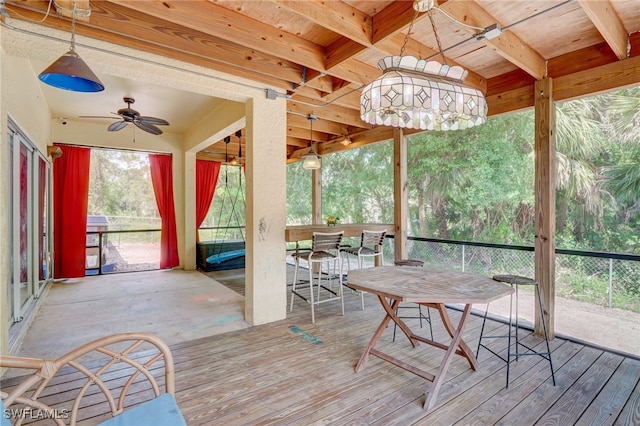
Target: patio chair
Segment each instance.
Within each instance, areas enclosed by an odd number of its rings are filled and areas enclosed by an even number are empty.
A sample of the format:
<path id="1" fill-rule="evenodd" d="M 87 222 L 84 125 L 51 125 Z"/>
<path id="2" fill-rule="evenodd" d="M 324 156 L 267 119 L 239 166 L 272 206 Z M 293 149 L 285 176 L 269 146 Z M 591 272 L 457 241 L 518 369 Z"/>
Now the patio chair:
<path id="1" fill-rule="evenodd" d="M 312 245 L 309 251 L 296 252 L 291 255 L 295 261 L 295 266 L 293 282 L 291 289 L 290 312 L 293 311 L 294 296 L 298 296 L 311 305 L 312 323 L 315 323 L 315 305 L 331 301 L 341 301 L 342 315 L 344 315 L 344 304 L 342 286 L 342 261 L 340 253 L 340 246 L 344 231 L 332 233 L 326 233 L 314 232 L 312 238 Z M 306 260 L 310 279 L 308 283 L 298 282 L 299 269 L 301 260 Z M 323 274 L 322 267 L 327 264 L 326 285 L 322 283 Z M 321 289 L 329 293 L 329 298 L 321 299 Z M 338 279 L 338 283 L 336 291 L 332 286 L 334 277 Z M 309 290 L 308 298 L 306 292 L 302 293 L 301 288 L 307 286 Z M 314 281 L 314 271 L 317 267 L 317 277 Z M 339 268 L 340 273 L 336 274 L 336 264 Z M 333 274 L 329 269 L 333 263 Z M 316 293 L 314 297 L 314 288 Z"/>
<path id="2" fill-rule="evenodd" d="M 20 375 L 4 380 L 0 392 L 3 422 L 21 424 L 24 419 L 29 420 L 35 414 L 57 425 L 74 425 L 81 420 L 105 426 L 130 425 L 156 425 L 187 426 L 175 400 L 175 376 L 172 354 L 165 342 L 153 334 L 141 332 L 132 332 L 107 336 L 85 344 L 56 359 L 45 359 L 8 356 L 0 356 L 0 368 L 18 369 Z M 91 404 L 90 415 L 99 415 L 92 419 L 79 418 L 79 410 Z M 109 409 L 105 412 L 95 412 L 96 407 L 100 408 L 100 402 Z M 61 398 L 62 391 L 66 395 Z"/>
<path id="3" fill-rule="evenodd" d="M 363 230 L 361 236 L 360 245 L 356 247 L 351 247 L 347 246 L 340 249 L 341 252 L 347 255 L 347 274 L 350 269 L 350 264 L 348 260 L 348 255 L 352 255 L 357 257 L 358 264 L 358 268 L 362 270 L 363 264 L 363 260 L 366 258 L 379 258 L 380 264 L 383 264 L 383 255 L 382 246 L 387 231 Z M 363 311 L 364 309 L 364 292 L 359 291 L 361 298 L 361 305 Z"/>

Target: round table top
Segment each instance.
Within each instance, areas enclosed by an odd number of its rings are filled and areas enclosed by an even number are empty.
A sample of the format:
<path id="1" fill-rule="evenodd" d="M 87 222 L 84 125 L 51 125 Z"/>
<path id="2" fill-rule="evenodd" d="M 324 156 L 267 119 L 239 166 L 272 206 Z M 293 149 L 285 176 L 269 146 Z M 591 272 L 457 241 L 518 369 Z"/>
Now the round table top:
<path id="1" fill-rule="evenodd" d="M 510 284 L 523 285 L 538 285 L 537 281 L 527 277 L 512 275 L 494 275 L 493 280 Z"/>

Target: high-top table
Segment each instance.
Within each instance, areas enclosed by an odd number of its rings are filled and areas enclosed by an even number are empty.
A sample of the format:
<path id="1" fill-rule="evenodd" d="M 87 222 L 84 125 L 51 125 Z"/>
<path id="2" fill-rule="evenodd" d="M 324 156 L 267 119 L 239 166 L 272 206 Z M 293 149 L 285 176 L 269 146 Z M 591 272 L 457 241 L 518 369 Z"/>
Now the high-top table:
<path id="1" fill-rule="evenodd" d="M 509 286 L 495 281 L 487 277 L 475 274 L 442 269 L 388 266 L 377 267 L 350 271 L 347 278 L 347 286 L 376 295 L 386 313 L 355 368 L 356 373 L 365 368 L 370 354 L 374 355 L 434 383 L 423 405 L 428 412 L 433 408 L 453 355 L 459 355 L 467 359 L 472 369 L 476 370 L 477 366 L 474 354 L 461 337 L 471 311 L 472 303 L 485 304 L 510 294 L 514 290 Z M 432 345 L 446 351 L 444 356 L 436 373 L 432 374 L 374 348 L 390 321 L 394 321 L 407 337 L 414 348 L 422 342 Z M 415 334 L 409 328 L 396 314 L 396 308 L 400 302 L 416 303 L 435 308 L 439 312 L 445 328 L 452 338 L 450 344 L 446 345 Z M 456 328 L 447 313 L 445 303 L 458 303 L 466 305 Z"/>

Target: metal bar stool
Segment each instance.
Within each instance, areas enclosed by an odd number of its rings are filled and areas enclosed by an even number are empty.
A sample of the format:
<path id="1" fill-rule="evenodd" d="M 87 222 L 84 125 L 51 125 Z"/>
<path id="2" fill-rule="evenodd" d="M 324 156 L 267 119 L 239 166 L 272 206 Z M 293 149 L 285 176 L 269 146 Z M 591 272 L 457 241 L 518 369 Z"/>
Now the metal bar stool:
<path id="1" fill-rule="evenodd" d="M 496 275 L 492 278 L 497 281 L 509 284 L 515 289 L 515 334 L 513 331 L 513 292 L 510 297 L 509 330 L 507 335 L 483 335 L 488 312 L 488 304 L 485 312 L 476 354 L 477 359 L 481 347 L 483 347 L 507 363 L 506 386 L 508 389 L 509 383 L 509 369 L 513 356 L 517 362 L 519 356 L 532 355 L 537 355 L 549 361 L 553 384 L 556 385 L 555 376 L 551 356 L 551 351 L 549 346 L 547 330 L 542 300 L 538 282 L 530 278 L 512 275 Z M 518 312 L 518 288 L 523 285 L 535 287 L 535 297 L 537 298 L 539 311 L 542 321 L 546 351 L 542 352 L 536 351 L 528 346 L 520 342 L 518 333 L 519 329 Z M 506 359 L 481 342 L 488 338 L 507 338 L 508 340 Z M 512 338 L 515 338 L 514 353 L 512 350 Z M 521 346 L 525 348 L 526 352 L 520 352 L 519 347 Z"/>
<path id="2" fill-rule="evenodd" d="M 358 247 L 344 246 L 340 246 L 340 252 L 345 254 L 345 256 L 347 267 L 347 274 L 350 270 L 350 265 L 348 257 L 349 254 L 357 257 L 358 265 L 359 270 L 363 268 L 363 260 L 368 257 L 375 258 L 379 258 L 379 264 L 382 265 L 384 263 L 382 246 L 387 230 L 362 230 L 360 244 Z M 364 292 L 359 291 L 361 298 L 361 305 L 363 311 L 364 309 Z"/>
<path id="3" fill-rule="evenodd" d="M 294 296 L 298 296 L 311 305 L 311 309 L 312 323 L 315 323 L 315 305 L 327 302 L 340 300 L 341 304 L 342 315 L 344 315 L 344 303 L 342 285 L 342 259 L 340 253 L 340 245 L 344 232 L 327 233 L 314 232 L 312 236 L 312 247 L 310 250 L 294 253 L 295 265 L 294 276 L 291 291 L 291 295 L 289 312 L 293 311 Z M 298 275 L 300 264 L 300 260 L 306 260 L 308 267 L 309 279 L 308 284 L 298 280 Z M 323 284 L 322 279 L 323 274 L 322 269 L 322 264 L 327 264 L 327 285 Z M 337 291 L 332 289 L 332 281 L 335 276 L 338 280 L 338 287 Z M 308 296 L 300 291 L 300 285 L 308 286 L 309 292 Z M 326 291 L 329 295 L 329 298 L 321 299 L 321 289 Z M 317 277 L 314 281 L 313 270 L 316 263 L 318 266 Z M 339 266 L 339 274 L 336 273 L 336 266 Z M 333 263 L 333 273 L 329 270 Z M 314 296 L 314 291 L 318 293 Z"/>
<path id="4" fill-rule="evenodd" d="M 423 326 L 423 319 L 429 324 L 430 330 L 431 340 L 433 340 L 433 332 L 431 322 L 430 311 L 427 305 L 427 316 L 424 315 L 421 309 L 423 305 L 417 304 L 406 305 L 399 304 L 396 310 L 396 314 L 398 318 L 405 319 L 419 319 L 420 323 L 420 328 L 424 327 Z M 421 267 L 425 264 L 422 260 L 408 259 L 401 260 L 395 260 L 395 266 L 406 266 Z M 418 316 L 402 316 L 398 314 L 400 309 L 418 309 Z M 395 342 L 397 324 L 394 324 L 393 337 L 392 341 Z"/>

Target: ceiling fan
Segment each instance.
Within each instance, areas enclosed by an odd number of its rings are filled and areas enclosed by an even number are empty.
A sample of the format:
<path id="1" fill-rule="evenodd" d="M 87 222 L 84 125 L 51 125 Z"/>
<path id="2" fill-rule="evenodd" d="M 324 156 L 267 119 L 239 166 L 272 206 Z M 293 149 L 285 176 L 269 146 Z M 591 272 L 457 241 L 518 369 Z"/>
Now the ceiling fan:
<path id="1" fill-rule="evenodd" d="M 131 97 L 124 97 L 123 99 L 127 106 L 128 107 L 119 109 L 115 114 L 119 116 L 122 120 L 115 122 L 108 126 L 107 131 L 118 131 L 126 127 L 129 123 L 133 123 L 137 127 L 145 131 L 154 135 L 159 135 L 164 132 L 156 126 L 163 125 L 169 125 L 169 122 L 163 119 L 147 116 L 141 116 L 139 112 L 131 108 L 131 104 L 135 103 L 135 99 Z M 99 117 L 102 118 L 116 118 L 114 117 Z M 90 116 L 83 116 L 86 118 L 90 118 Z"/>

